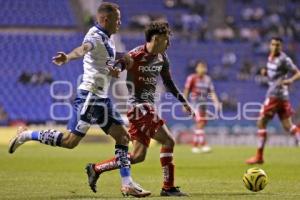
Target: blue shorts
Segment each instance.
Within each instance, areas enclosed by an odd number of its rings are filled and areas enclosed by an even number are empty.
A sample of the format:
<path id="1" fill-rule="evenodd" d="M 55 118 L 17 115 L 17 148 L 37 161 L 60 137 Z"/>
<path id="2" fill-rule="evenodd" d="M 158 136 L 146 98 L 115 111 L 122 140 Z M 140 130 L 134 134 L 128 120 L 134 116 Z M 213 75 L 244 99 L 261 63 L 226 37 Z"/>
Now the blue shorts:
<path id="1" fill-rule="evenodd" d="M 119 113 L 115 111 L 109 98 L 101 98 L 91 92 L 84 90 L 78 90 L 76 98 L 74 101 L 73 106 L 72 118 L 70 120 L 68 124 L 68 130 L 73 133 L 79 136 L 85 136 L 85 135 L 92 124 L 96 124 L 100 126 L 106 134 L 112 124 L 124 125 L 124 123 Z"/>

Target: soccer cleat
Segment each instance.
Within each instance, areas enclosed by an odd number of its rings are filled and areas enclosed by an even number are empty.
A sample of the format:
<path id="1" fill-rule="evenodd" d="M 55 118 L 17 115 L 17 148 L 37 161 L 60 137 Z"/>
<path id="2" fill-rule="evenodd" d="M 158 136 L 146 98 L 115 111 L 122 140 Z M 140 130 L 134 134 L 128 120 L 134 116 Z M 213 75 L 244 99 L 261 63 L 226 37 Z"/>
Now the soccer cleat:
<path id="1" fill-rule="evenodd" d="M 255 164 L 263 164 L 264 162 L 263 158 L 259 158 L 258 156 L 254 156 L 246 160 L 246 164 L 252 165 Z"/>
<path id="2" fill-rule="evenodd" d="M 204 153 L 208 153 L 212 151 L 211 147 L 207 145 L 205 147 L 204 145 L 201 149 L 201 152 Z"/>
<path id="3" fill-rule="evenodd" d="M 151 192 L 149 191 L 144 190 L 140 185 L 134 182 L 132 182 L 128 185 L 123 185 L 121 188 L 121 193 L 122 193 L 124 197 L 130 196 L 139 197 L 137 198 L 141 197 L 145 197 L 151 195 Z"/>
<path id="4" fill-rule="evenodd" d="M 9 147 L 8 152 L 12 154 L 13 153 L 15 152 L 17 148 L 26 142 L 27 141 L 24 141 L 22 137 L 22 133 L 28 129 L 24 127 L 19 127 L 17 131 L 17 135 L 13 138 L 11 140 L 9 144 Z"/>
<path id="5" fill-rule="evenodd" d="M 201 150 L 197 147 L 193 147 L 192 150 L 193 153 L 200 153 Z"/>
<path id="6" fill-rule="evenodd" d="M 160 195 L 161 196 L 187 196 L 189 195 L 185 193 L 180 191 L 179 188 L 180 187 L 171 187 L 170 189 L 166 189 L 162 188 Z"/>
<path id="7" fill-rule="evenodd" d="M 89 163 L 88 165 L 87 163 L 86 169 L 85 167 L 88 178 L 88 183 L 92 191 L 95 193 L 97 192 L 96 185 L 98 178 L 99 180 L 100 174 L 101 173 L 97 173 L 94 169 L 94 164 Z"/>

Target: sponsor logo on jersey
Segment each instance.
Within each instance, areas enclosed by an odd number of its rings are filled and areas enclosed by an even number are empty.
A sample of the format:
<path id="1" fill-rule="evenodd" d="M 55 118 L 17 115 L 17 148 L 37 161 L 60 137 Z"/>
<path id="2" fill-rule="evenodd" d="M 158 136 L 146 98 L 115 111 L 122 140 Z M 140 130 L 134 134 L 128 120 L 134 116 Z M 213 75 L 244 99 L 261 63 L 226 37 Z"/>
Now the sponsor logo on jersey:
<path id="1" fill-rule="evenodd" d="M 144 77 L 140 76 L 139 79 L 139 81 L 141 81 L 145 83 L 146 84 L 156 84 L 156 77 Z"/>
<path id="2" fill-rule="evenodd" d="M 155 65 L 151 66 L 140 66 L 138 67 L 138 71 L 140 71 L 144 73 L 145 72 L 160 72 L 162 68 L 162 65 Z"/>

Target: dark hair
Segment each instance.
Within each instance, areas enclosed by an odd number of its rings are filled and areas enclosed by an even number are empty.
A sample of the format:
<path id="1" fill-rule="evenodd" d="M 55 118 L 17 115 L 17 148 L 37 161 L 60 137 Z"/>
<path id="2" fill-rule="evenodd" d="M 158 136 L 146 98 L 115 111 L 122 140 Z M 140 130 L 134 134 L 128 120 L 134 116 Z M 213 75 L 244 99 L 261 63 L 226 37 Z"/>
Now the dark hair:
<path id="1" fill-rule="evenodd" d="M 169 34 L 171 33 L 168 22 L 164 21 L 152 21 L 147 27 L 146 25 L 145 34 L 146 42 L 150 42 L 152 38 L 154 35 Z"/>
<path id="2" fill-rule="evenodd" d="M 195 65 L 195 67 L 198 67 L 199 64 L 201 64 L 205 66 L 206 67 L 207 67 L 207 63 L 205 61 L 201 60 L 196 60 Z"/>
<path id="3" fill-rule="evenodd" d="M 270 41 L 273 40 L 278 41 L 282 43 L 283 41 L 284 40 L 280 37 L 272 37 Z"/>
<path id="4" fill-rule="evenodd" d="M 100 13 L 111 13 L 116 12 L 119 8 L 119 6 L 117 4 L 108 2 L 103 2 L 98 8 L 97 12 Z"/>

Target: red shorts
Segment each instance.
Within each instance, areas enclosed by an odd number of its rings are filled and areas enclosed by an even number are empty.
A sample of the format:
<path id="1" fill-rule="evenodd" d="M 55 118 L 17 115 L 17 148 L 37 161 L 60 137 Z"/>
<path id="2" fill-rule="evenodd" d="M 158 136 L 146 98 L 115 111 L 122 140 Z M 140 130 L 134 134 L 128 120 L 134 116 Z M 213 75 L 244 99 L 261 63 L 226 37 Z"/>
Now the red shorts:
<path id="1" fill-rule="evenodd" d="M 128 111 L 127 116 L 130 123 L 129 126 L 129 132 L 132 140 L 136 140 L 148 147 L 150 143 L 151 138 L 153 138 L 158 129 L 164 125 L 164 120 L 160 119 L 158 115 L 156 114 L 154 109 L 152 105 L 148 104 L 139 104 Z"/>
<path id="2" fill-rule="evenodd" d="M 278 115 L 281 120 L 284 119 L 291 117 L 294 112 L 290 103 L 288 100 L 282 100 L 275 98 L 271 97 L 266 99 L 262 108 L 260 112 L 260 116 L 263 117 L 273 118 L 275 114 L 279 114 Z"/>

